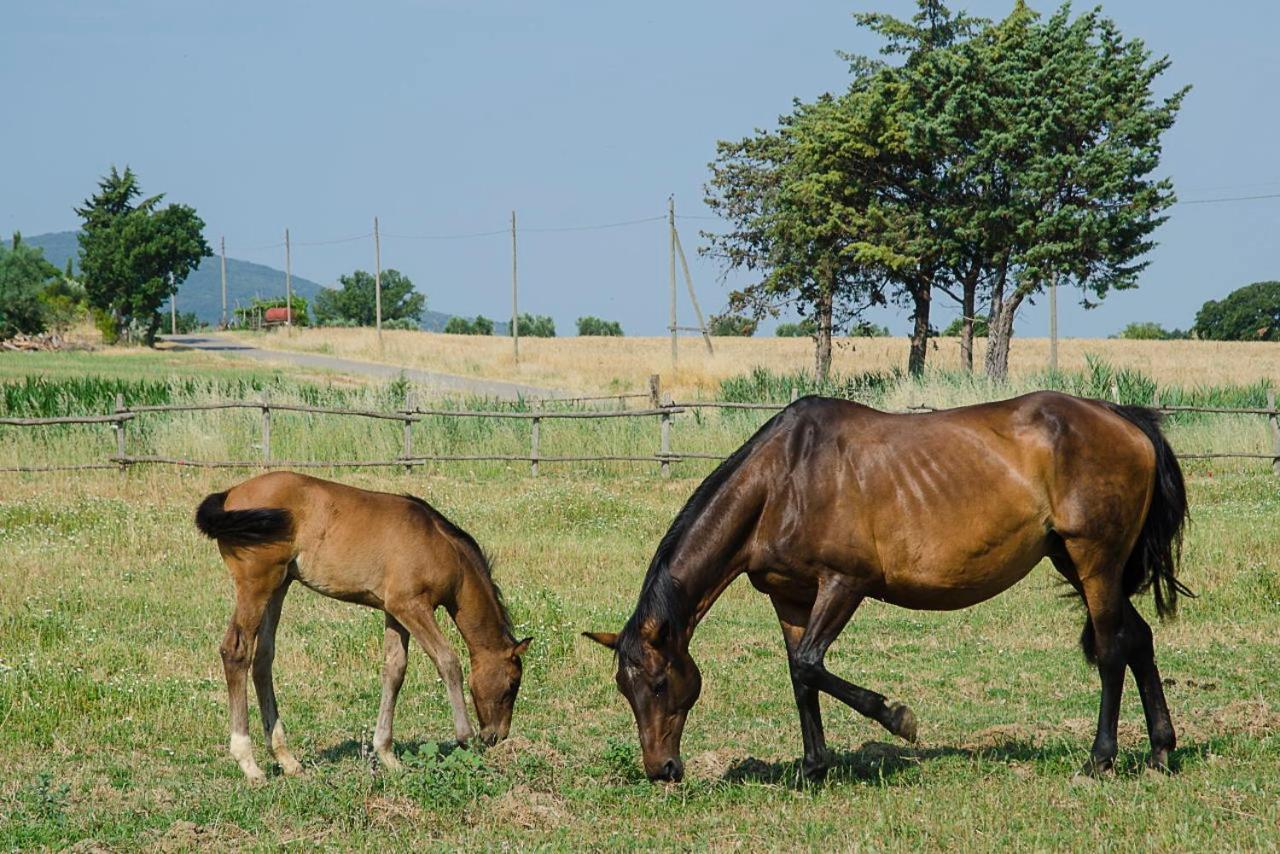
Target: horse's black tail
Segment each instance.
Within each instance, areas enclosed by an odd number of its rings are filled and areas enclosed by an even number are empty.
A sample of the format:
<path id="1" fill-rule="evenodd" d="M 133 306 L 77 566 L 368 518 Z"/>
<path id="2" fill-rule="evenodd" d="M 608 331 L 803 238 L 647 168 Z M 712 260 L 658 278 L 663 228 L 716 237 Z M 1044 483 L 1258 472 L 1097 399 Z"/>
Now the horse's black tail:
<path id="1" fill-rule="evenodd" d="M 288 510 L 271 508 L 258 508 L 228 511 L 224 509 L 227 492 L 209 494 L 196 509 L 195 522 L 198 529 L 208 537 L 228 546 L 250 546 L 282 541 L 291 535 L 293 523 L 291 515 Z"/>
<path id="2" fill-rule="evenodd" d="M 1157 614 L 1161 619 L 1176 614 L 1178 595 L 1195 596 L 1177 577 L 1184 526 L 1188 516 L 1184 478 L 1177 458 L 1160 429 L 1161 414 L 1149 408 L 1106 403 L 1108 408 L 1143 431 L 1155 449 L 1156 461 L 1152 500 L 1140 533 L 1123 571 L 1122 582 L 1126 599 L 1151 587 L 1153 591 Z M 1091 663 L 1097 659 L 1092 621 L 1086 618 L 1080 644 L 1085 656 Z"/>

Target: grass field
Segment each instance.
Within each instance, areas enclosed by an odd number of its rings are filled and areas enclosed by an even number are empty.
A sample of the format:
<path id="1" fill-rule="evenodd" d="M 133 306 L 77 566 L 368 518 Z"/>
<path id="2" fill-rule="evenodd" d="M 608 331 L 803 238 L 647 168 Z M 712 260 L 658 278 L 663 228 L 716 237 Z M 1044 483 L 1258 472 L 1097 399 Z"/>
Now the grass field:
<path id="1" fill-rule="evenodd" d="M 407 331 L 385 331 L 381 350 L 373 330 L 324 328 L 265 333 L 238 333 L 258 346 L 270 349 L 295 349 L 459 374 L 510 380 L 580 392 L 602 394 L 646 391 L 649 374 L 661 374 L 664 388 L 680 399 L 712 396 L 722 381 L 762 366 L 776 372 L 810 371 L 813 365 L 813 342 L 806 338 L 714 338 L 715 356 L 708 356 L 700 338 L 681 338 L 678 367 L 672 371 L 669 338 L 522 338 L 520 363 L 514 361 L 510 338 L 450 335 Z M 1141 371 L 1162 385 L 1248 384 L 1263 380 L 1280 383 L 1280 345 L 1268 342 L 1136 341 L 1101 339 L 1062 339 L 1058 366 L 1065 371 L 1085 371 L 1090 354 L 1121 368 Z M 833 372 L 848 375 L 906 368 L 908 345 L 906 337 L 836 339 L 833 356 Z M 1016 379 L 1044 372 L 1048 362 L 1048 339 L 1018 338 L 1012 343 L 1010 373 Z M 958 338 L 938 338 L 931 345 L 927 363 L 931 369 L 956 371 L 960 368 Z M 980 367 L 986 340 L 978 340 L 975 361 Z"/>
<path id="2" fill-rule="evenodd" d="M 1121 770 L 1116 779 L 1086 786 L 1068 779 L 1087 752 L 1097 700 L 1097 678 L 1074 649 L 1081 615 L 1042 568 L 1007 595 L 965 612 L 927 615 L 870 603 L 861 610 L 828 659 L 833 670 L 912 704 L 922 723 L 922 743 L 909 749 L 835 703 L 826 703 L 829 742 L 841 755 L 828 785 L 811 791 L 792 785 L 800 741 L 779 635 L 767 603 L 742 582 L 730 589 L 694 639 L 706 686 L 686 732 L 687 781 L 673 788 L 640 780 L 633 721 L 612 683 L 609 655 L 575 635 L 583 628 L 618 628 L 630 609 L 650 552 L 693 481 L 543 479 L 535 482 L 382 474 L 344 477 L 363 486 L 422 493 L 492 549 L 519 631 L 536 635 L 510 741 L 482 755 L 448 751 L 449 717 L 441 686 L 420 650 L 414 650 L 397 725 L 398 749 L 413 756 L 402 775 L 372 777 L 363 754 L 376 713 L 381 623 L 375 614 L 297 590 L 286 605 L 277 658 L 277 684 L 285 721 L 308 774 L 250 789 L 225 751 L 225 698 L 217 647 L 229 606 L 229 585 L 213 545 L 198 538 L 189 521 L 194 503 L 229 477 L 155 470 L 128 476 L 9 478 L 0 511 L 0 847 L 61 846 L 88 838 L 107 846 L 221 847 L 284 843 L 406 848 L 420 844 L 627 847 L 653 842 L 714 847 L 1086 847 L 1220 849 L 1276 846 L 1280 756 L 1280 589 L 1276 561 L 1277 481 L 1266 471 L 1190 479 L 1194 515 L 1183 576 L 1199 593 L 1176 621 L 1157 628 L 1158 652 L 1180 736 L 1178 775 L 1165 779 L 1139 773 L 1145 742 L 1136 694 L 1130 685 L 1123 710 Z M 269 758 L 254 731 L 260 762 Z"/>
<path id="3" fill-rule="evenodd" d="M 346 483 L 425 496 L 492 551 L 519 633 L 535 635 L 510 740 L 484 753 L 452 749 L 444 690 L 421 650 L 414 649 L 397 719 L 397 748 L 409 768 L 398 775 L 371 775 L 367 754 L 378 702 L 382 628 L 378 615 L 295 589 L 280 629 L 275 682 L 292 744 L 308 774 L 249 788 L 226 749 L 225 689 L 217 649 L 230 607 L 230 586 L 214 545 L 198 537 L 190 521 L 198 499 L 247 475 L 157 468 L 75 475 L 0 475 L 0 848 L 244 848 L 286 844 L 371 848 L 533 846 L 615 848 L 643 847 L 993 848 L 1241 849 L 1280 846 L 1280 558 L 1280 483 L 1263 462 L 1188 463 L 1192 513 L 1182 576 L 1201 597 L 1184 601 L 1179 620 L 1156 626 L 1157 651 L 1180 740 L 1175 777 L 1151 777 L 1140 771 L 1146 747 L 1140 705 L 1130 680 L 1122 709 L 1120 773 L 1097 785 L 1071 782 L 1091 742 L 1098 697 L 1097 678 L 1075 649 L 1083 611 L 1062 596 L 1047 565 L 1002 597 L 963 612 L 930 615 L 868 602 L 827 659 L 833 671 L 910 704 L 921 721 L 921 743 L 908 748 L 835 702 L 825 702 L 829 746 L 839 755 L 828 785 L 810 789 L 794 785 L 801 743 L 780 636 L 769 604 L 742 581 L 733 585 L 700 629 L 692 647 L 705 685 L 685 734 L 686 782 L 658 787 L 641 780 L 633 717 L 613 685 L 609 654 L 576 635 L 582 629 L 617 629 L 630 611 L 651 552 L 706 466 L 692 463 L 664 482 L 650 468 L 552 469 L 534 481 L 525 467 L 453 465 L 425 472 L 343 472 Z M 96 406 L 112 387 L 85 375 L 101 373 L 141 394 L 218 397 L 240 382 L 247 393 L 390 407 L 404 389 L 335 378 L 281 373 L 202 355 L 133 353 L 0 356 L 0 384 L 47 376 L 47 385 L 13 394 L 14 406 Z M 398 427 L 371 422 L 299 421 L 291 427 L 276 423 L 282 451 L 323 454 L 395 450 Z M 203 439 L 218 453 L 252 453 L 253 423 L 182 417 L 130 435 L 142 447 L 175 447 Z M 1270 447 L 1262 419 L 1186 418 L 1169 426 L 1174 444 L 1183 449 Z M 97 454 L 111 434 L 56 431 L 49 443 L 0 427 L 5 459 L 66 452 Z M 681 421 L 674 441 L 729 450 L 763 418 L 751 413 Z M 925 384 L 893 383 L 877 391 L 879 402 L 980 399 L 999 390 L 936 378 Z M 592 441 L 654 449 L 652 424 L 645 433 L 601 435 Z M 1226 361 L 1205 383 L 1250 382 L 1258 377 Z M 729 388 L 764 394 L 777 377 L 736 380 Z M 524 436 L 476 433 L 449 440 L 522 443 Z M 258 762 L 271 768 L 250 703 Z M 549 439 L 575 448 L 590 437 L 569 431 Z"/>

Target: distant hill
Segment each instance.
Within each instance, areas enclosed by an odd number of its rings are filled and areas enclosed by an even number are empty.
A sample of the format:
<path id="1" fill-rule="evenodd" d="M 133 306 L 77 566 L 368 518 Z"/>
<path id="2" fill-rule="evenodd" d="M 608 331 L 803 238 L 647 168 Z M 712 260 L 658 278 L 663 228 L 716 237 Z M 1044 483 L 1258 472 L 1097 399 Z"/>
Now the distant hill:
<path id="1" fill-rule="evenodd" d="M 283 271 L 266 265 L 227 257 L 227 292 L 228 312 L 232 311 L 238 303 L 246 306 L 256 297 L 285 296 L 285 275 Z M 178 310 L 184 312 L 193 311 L 201 321 L 216 324 L 221 317 L 221 282 L 219 257 L 206 258 L 178 289 Z M 24 242 L 42 249 L 46 259 L 61 270 L 70 258 L 77 269 L 79 249 L 76 231 L 66 231 L 21 238 Z M 322 286 L 314 281 L 295 275 L 291 279 L 294 292 L 311 301 Z M 441 331 L 452 315 L 440 312 L 424 311 L 421 328 L 431 331 Z"/>

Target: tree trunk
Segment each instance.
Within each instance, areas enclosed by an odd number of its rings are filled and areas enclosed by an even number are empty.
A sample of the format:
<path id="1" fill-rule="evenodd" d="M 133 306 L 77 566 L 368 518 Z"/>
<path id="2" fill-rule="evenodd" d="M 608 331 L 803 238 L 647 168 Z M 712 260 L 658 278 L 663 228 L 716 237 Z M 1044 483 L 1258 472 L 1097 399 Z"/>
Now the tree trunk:
<path id="1" fill-rule="evenodd" d="M 981 263 L 975 258 L 962 284 L 963 289 L 962 302 L 962 326 L 960 343 L 962 368 L 971 373 L 973 369 L 973 347 L 976 294 L 977 286 L 981 271 Z"/>
<path id="2" fill-rule="evenodd" d="M 817 319 L 815 374 L 819 384 L 829 380 L 832 358 L 833 296 L 832 289 L 829 281 L 820 293 L 817 309 Z"/>
<path id="3" fill-rule="evenodd" d="M 153 312 L 145 334 L 145 345 L 150 348 L 154 348 L 156 343 L 157 334 L 161 321 L 161 315 L 157 312 Z"/>
<path id="4" fill-rule="evenodd" d="M 929 318 L 931 305 L 932 285 L 929 280 L 915 285 L 912 295 L 914 304 L 913 320 L 914 324 L 911 339 L 908 369 L 911 376 L 919 376 L 923 374 L 926 360 L 929 329 Z"/>
<path id="5" fill-rule="evenodd" d="M 1019 287 L 1006 299 L 1000 301 L 998 308 L 993 304 L 993 317 L 989 324 L 988 337 L 988 345 L 985 363 L 986 374 L 991 379 L 1002 382 L 1007 380 L 1010 345 L 1016 311 L 1031 289 Z"/>

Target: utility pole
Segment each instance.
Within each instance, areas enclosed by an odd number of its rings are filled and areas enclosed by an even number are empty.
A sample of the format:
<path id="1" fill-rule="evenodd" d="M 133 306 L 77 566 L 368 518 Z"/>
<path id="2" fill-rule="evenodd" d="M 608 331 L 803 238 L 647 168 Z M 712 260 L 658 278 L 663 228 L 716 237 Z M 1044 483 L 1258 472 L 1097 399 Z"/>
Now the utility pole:
<path id="1" fill-rule="evenodd" d="M 290 333 L 293 325 L 292 320 L 292 302 L 291 279 L 291 246 L 289 229 L 285 228 L 286 267 L 286 323 L 287 329 Z"/>
<path id="2" fill-rule="evenodd" d="M 511 331 L 513 339 L 513 349 L 515 361 L 519 363 L 519 328 L 517 294 L 517 243 L 516 214 L 514 209 L 511 213 L 511 229 L 512 271 L 511 288 L 512 300 Z"/>
<path id="3" fill-rule="evenodd" d="M 1050 343 L 1049 366 L 1050 372 L 1056 374 L 1058 370 L 1058 338 L 1057 293 L 1058 274 L 1056 270 L 1052 274 L 1049 291 L 1050 333 Z"/>
<path id="4" fill-rule="evenodd" d="M 378 219 L 375 215 L 374 220 L 375 260 L 375 311 L 377 338 L 380 351 L 383 349 L 382 329 L 381 279 L 380 244 L 380 239 Z"/>
<path id="5" fill-rule="evenodd" d="M 676 269 L 676 239 L 674 201 L 674 195 L 669 196 L 668 215 L 670 235 L 669 282 L 670 309 L 669 314 L 671 341 L 671 358 L 673 369 L 677 362 L 677 292 Z"/>
<path id="6" fill-rule="evenodd" d="M 220 240 L 221 272 L 221 324 L 224 329 L 228 326 L 227 303 L 226 266 L 225 239 L 224 235 Z"/>

